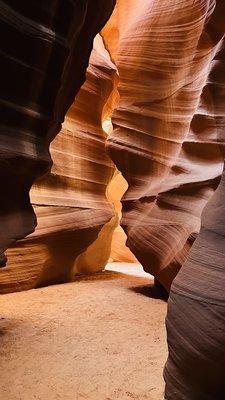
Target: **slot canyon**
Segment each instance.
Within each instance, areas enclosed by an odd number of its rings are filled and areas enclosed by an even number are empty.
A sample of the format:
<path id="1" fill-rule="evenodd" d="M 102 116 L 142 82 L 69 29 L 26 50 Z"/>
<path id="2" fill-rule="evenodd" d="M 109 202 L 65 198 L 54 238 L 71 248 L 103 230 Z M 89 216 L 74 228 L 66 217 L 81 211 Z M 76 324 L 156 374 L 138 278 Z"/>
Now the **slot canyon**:
<path id="1" fill-rule="evenodd" d="M 0 99 L 0 173 L 1 177 L 0 214 L 0 292 L 1 296 L 0 335 L 0 400 L 7 400 L 164 400 L 225 400 L 225 168 L 225 0 L 85 0 L 1 0 L 0 4 L 1 50 Z"/>

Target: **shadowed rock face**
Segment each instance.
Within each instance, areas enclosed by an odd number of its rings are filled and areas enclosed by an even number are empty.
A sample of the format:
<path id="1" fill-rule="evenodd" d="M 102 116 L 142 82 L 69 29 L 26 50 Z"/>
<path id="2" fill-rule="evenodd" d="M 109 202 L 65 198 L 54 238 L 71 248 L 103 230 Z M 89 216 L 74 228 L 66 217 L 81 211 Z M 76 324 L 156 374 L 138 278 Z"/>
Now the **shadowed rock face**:
<path id="1" fill-rule="evenodd" d="M 114 5 L 114 0 L 80 1 L 19 1 L 1 1 L 0 14 L 1 33 L 5 40 L 1 42 L 1 74 L 0 78 L 1 92 L 1 126 L 0 147 L 1 181 L 4 188 L 1 192 L 0 202 L 1 224 L 0 245 L 2 266 L 5 262 L 4 251 L 17 239 L 22 238 L 35 229 L 36 217 L 30 203 L 29 190 L 35 180 L 49 170 L 51 163 L 49 144 L 60 130 L 66 112 L 85 79 L 85 74 L 95 35 L 103 26 L 109 17 Z M 38 239 L 41 230 L 45 230 L 49 243 L 48 250 L 56 259 L 63 247 L 61 241 L 62 229 L 73 241 L 67 245 L 68 253 L 74 253 L 74 232 L 78 226 L 82 233 L 75 233 L 85 237 L 81 251 L 94 239 L 103 223 L 112 217 L 113 213 L 109 206 L 103 217 L 95 215 L 95 224 L 89 223 L 86 215 L 89 205 L 83 203 L 83 212 L 77 216 L 76 209 L 64 208 L 77 206 L 71 193 L 73 187 L 68 184 L 70 178 L 61 177 L 70 166 L 71 159 L 65 155 L 55 164 L 53 173 L 48 179 L 48 183 L 42 187 L 38 196 L 34 194 L 35 210 L 39 220 L 39 225 L 36 235 Z M 73 139 L 74 132 L 70 132 L 70 128 L 65 125 L 64 130 L 53 148 L 53 152 L 72 150 L 74 146 Z M 104 156 L 103 185 L 101 181 L 97 190 L 96 201 L 100 198 L 99 210 L 103 205 L 104 183 L 112 173 L 112 162 Z M 30 264 L 32 254 L 40 258 L 38 247 L 34 244 L 32 236 L 26 249 L 28 263 Z M 91 149 L 100 153 L 103 142 L 102 137 L 92 141 Z M 105 97 L 111 92 L 112 78 L 107 88 L 103 88 Z M 80 150 L 83 145 L 81 140 L 76 145 Z M 39 206 L 44 203 L 50 207 L 44 209 Z M 10 255 L 16 251 L 17 246 L 10 251 Z M 103 105 L 99 104 L 99 114 Z M 57 232 L 55 240 L 51 236 Z M 59 197 L 59 188 L 63 189 Z M 91 232 L 84 232 L 89 227 Z M 63 147 L 64 138 L 67 144 Z M 41 241 L 42 245 L 47 245 Z"/>
<path id="2" fill-rule="evenodd" d="M 162 0 L 146 1 L 132 0 L 128 11 L 124 0 L 118 1 L 113 14 L 103 31 L 104 40 L 118 68 L 120 80 L 119 85 L 120 102 L 113 115 L 114 130 L 108 141 L 108 148 L 111 158 L 128 182 L 128 189 L 122 198 L 123 216 L 121 223 L 127 235 L 127 243 L 131 250 L 147 271 L 153 273 L 168 291 L 173 280 L 186 258 L 190 247 L 199 231 L 201 212 L 217 186 L 221 175 L 223 157 L 221 153 L 222 144 L 221 135 L 223 128 L 219 106 L 222 90 L 218 82 L 221 76 L 220 57 L 221 36 L 214 24 L 208 21 L 214 11 L 215 1 L 186 1 L 186 2 Z"/>
<path id="3" fill-rule="evenodd" d="M 205 208 L 202 214 L 202 223 L 200 233 L 193 246 L 185 263 L 172 284 L 170 295 L 166 322 L 168 338 L 169 355 L 164 373 L 166 384 L 166 400 L 172 400 L 176 397 L 182 399 L 223 400 L 225 391 L 224 373 L 225 367 L 225 353 L 224 348 L 225 334 L 224 330 L 225 312 L 225 296 L 224 292 L 225 278 L 225 255 L 224 251 L 225 245 L 224 232 L 225 228 L 224 219 L 225 175 L 224 172 L 219 186 L 214 195 Z"/>

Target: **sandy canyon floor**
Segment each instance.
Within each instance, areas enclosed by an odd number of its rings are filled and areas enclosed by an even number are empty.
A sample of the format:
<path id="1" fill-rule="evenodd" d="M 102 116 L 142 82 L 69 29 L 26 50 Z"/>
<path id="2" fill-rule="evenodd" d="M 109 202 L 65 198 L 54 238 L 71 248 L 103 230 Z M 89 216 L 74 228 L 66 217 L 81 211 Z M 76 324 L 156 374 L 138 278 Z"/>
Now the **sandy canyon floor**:
<path id="1" fill-rule="evenodd" d="M 164 320 L 166 311 L 166 302 L 157 298 L 151 278 L 143 273 L 139 273 L 140 267 L 133 265 L 130 269 L 120 265 L 115 264 L 108 266 L 111 270 L 68 284 L 53 286 L 25 292 L 1 295 L 0 303 L 0 400 L 125 400 L 162 400 L 164 387 L 162 373 L 167 354 Z"/>

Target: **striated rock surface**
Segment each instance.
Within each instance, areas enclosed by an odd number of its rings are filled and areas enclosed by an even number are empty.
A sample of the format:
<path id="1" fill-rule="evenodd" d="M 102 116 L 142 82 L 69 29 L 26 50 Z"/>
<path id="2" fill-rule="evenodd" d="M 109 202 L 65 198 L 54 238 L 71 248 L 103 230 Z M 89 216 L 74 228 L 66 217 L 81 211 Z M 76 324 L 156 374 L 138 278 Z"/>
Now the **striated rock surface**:
<path id="1" fill-rule="evenodd" d="M 120 102 L 112 117 L 114 129 L 108 141 L 108 149 L 112 159 L 128 183 L 128 188 L 122 199 L 123 209 L 123 217 L 121 223 L 128 237 L 127 244 L 131 250 L 147 271 L 153 273 L 162 284 L 169 290 L 171 283 L 187 256 L 188 251 L 199 230 L 201 213 L 203 208 L 212 195 L 219 182 L 222 170 L 223 157 L 221 153 L 222 144 L 220 138 L 223 127 L 217 108 L 220 101 L 215 99 L 215 95 L 221 96 L 217 88 L 218 71 L 217 62 L 217 54 L 221 45 L 217 37 L 217 32 L 207 23 L 215 7 L 215 1 L 182 1 L 155 0 L 150 2 L 138 0 L 131 0 L 128 10 L 125 1 L 119 0 L 112 16 L 103 32 L 104 41 L 118 69 L 120 78 L 119 85 Z M 208 40 L 212 32 L 214 36 L 212 43 Z M 207 24 L 209 31 L 203 29 Z"/>
<path id="2" fill-rule="evenodd" d="M 26 289 L 47 283 L 64 281 L 70 279 L 76 258 L 80 254 L 95 240 L 102 227 L 110 220 L 112 225 L 117 223 L 113 208 L 109 204 L 105 195 L 106 186 L 113 173 L 113 164 L 104 151 L 105 135 L 101 125 L 104 108 L 113 88 L 116 71 L 100 39 L 96 43 L 96 48 L 92 55 L 92 62 L 88 71 L 88 79 L 77 100 L 70 109 L 60 134 L 53 142 L 51 148 L 53 167 L 51 174 L 38 181 L 32 190 L 31 197 L 35 212 L 34 214 L 29 198 L 29 191 L 33 181 L 49 169 L 51 162 L 48 145 L 60 130 L 66 112 L 85 79 L 85 73 L 93 43 L 93 38 L 106 22 L 114 6 L 114 0 L 99 0 L 95 2 L 85 1 L 52 1 L 45 3 L 4 1 L 1 6 L 0 17 L 2 33 L 6 39 L 1 45 L 2 59 L 1 88 L 1 128 L 0 147 L 1 172 L 4 189 L 0 197 L 1 225 L 0 247 L 2 252 L 11 245 L 7 253 L 8 259 L 7 267 L 0 271 L 0 292 Z M 38 225 L 36 231 L 25 239 L 12 246 L 15 239 L 22 238 L 34 230 L 37 214 Z"/>

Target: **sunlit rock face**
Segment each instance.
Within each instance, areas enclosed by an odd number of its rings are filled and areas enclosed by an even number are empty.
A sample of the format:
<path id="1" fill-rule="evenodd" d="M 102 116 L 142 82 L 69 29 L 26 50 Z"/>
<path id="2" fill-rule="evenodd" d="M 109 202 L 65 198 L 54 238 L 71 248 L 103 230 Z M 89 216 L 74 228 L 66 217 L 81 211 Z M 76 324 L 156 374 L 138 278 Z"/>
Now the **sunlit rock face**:
<path id="1" fill-rule="evenodd" d="M 115 229 L 113 233 L 111 245 L 110 257 L 110 261 L 121 262 L 128 262 L 133 263 L 133 262 L 137 263 L 138 262 L 134 255 L 126 245 L 127 238 L 125 233 L 119 223 Z M 115 212 L 117 213 L 119 221 L 120 221 L 122 208 L 121 199 L 128 187 L 126 180 L 123 177 L 121 173 L 116 169 L 113 177 L 107 188 L 107 196 L 110 202 L 112 202 L 115 208 Z"/>
<path id="2" fill-rule="evenodd" d="M 223 162 L 221 135 L 224 128 L 221 118 L 220 99 L 223 90 L 217 85 L 221 74 L 217 59 L 221 44 L 215 26 L 208 22 L 215 8 L 216 1 L 179 1 L 157 0 L 149 1 L 131 0 L 127 9 L 127 1 L 118 0 L 112 16 L 103 31 L 104 41 L 118 69 L 120 102 L 112 117 L 114 129 L 108 141 L 108 148 L 110 156 L 128 183 L 128 189 L 122 198 L 123 210 L 122 225 L 128 237 L 127 242 L 128 246 L 147 271 L 153 273 L 164 286 L 169 290 L 171 283 L 185 260 L 189 250 L 199 231 L 201 212 L 217 186 L 221 175 Z"/>
<path id="3" fill-rule="evenodd" d="M 0 271 L 0 292 L 26 289 L 47 283 L 66 281 L 71 278 L 71 274 L 79 272 L 79 265 L 74 269 L 75 260 L 96 238 L 102 227 L 111 220 L 111 231 L 116 223 L 117 218 L 105 195 L 106 186 L 113 174 L 114 166 L 104 150 L 105 135 L 101 127 L 101 121 L 105 106 L 112 91 L 116 76 L 116 70 L 102 44 L 100 39 L 96 42 L 96 46 L 88 72 L 88 81 L 81 91 L 76 103 L 72 105 L 59 135 L 52 144 L 51 151 L 53 162 L 52 173 L 37 182 L 31 193 L 34 212 L 29 201 L 29 190 L 35 180 L 48 171 L 51 164 L 49 144 L 60 130 L 65 114 L 83 83 L 95 35 L 104 26 L 112 11 L 115 0 L 79 1 L 67 1 L 63 2 L 54 0 L 39 4 L 35 1 L 25 2 L 4 1 L 1 6 L 0 17 L 2 33 L 5 39 L 1 43 L 1 131 L 0 144 L 1 176 L 4 189 L 1 193 L 0 203 L 1 223 L 0 249 L 3 253 L 11 245 L 7 253 L 8 261 L 7 267 Z M 34 233 L 13 245 L 14 241 L 24 237 L 35 229 L 37 215 L 38 225 Z"/>

